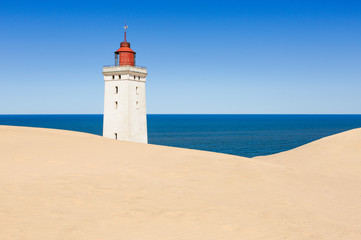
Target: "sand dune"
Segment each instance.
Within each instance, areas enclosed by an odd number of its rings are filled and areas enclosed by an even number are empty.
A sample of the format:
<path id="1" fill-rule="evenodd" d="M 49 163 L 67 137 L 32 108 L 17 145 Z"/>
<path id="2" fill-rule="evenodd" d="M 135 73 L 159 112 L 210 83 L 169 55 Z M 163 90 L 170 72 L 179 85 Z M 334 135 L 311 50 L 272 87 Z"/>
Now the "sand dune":
<path id="1" fill-rule="evenodd" d="M 0 239 L 114 239 L 136 240 L 152 239 L 156 240 L 213 239 L 231 240 L 260 239 L 334 239 L 361 240 L 361 128 L 331 136 L 289 151 L 265 157 L 247 158 L 208 152 L 116 141 L 89 134 L 57 130 L 0 126 Z"/>

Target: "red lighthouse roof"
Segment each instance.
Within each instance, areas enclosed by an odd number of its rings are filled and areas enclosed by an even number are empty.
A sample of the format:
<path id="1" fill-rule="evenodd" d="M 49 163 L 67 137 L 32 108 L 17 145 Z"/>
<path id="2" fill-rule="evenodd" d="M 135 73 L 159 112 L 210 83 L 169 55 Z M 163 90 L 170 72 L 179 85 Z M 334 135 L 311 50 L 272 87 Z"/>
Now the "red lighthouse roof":
<path id="1" fill-rule="evenodd" d="M 135 53 L 130 47 L 130 43 L 128 42 L 123 42 L 120 44 L 120 48 L 116 51 L 116 53 L 123 52 L 128 52 Z"/>

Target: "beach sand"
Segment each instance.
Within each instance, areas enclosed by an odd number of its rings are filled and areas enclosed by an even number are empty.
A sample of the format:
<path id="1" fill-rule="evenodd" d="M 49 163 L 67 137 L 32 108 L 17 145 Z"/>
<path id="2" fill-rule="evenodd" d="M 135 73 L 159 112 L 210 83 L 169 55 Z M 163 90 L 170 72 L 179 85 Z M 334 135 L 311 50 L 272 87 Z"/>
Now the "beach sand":
<path id="1" fill-rule="evenodd" d="M 262 157 L 248 158 L 209 152 L 117 141 L 85 133 L 48 129 L 0 126 L 0 239 L 34 239 L 139 240 L 192 240 L 305 239 L 330 240 L 334 239 L 361 240 L 361 129 L 352 130 L 325 138 L 286 152 Z"/>

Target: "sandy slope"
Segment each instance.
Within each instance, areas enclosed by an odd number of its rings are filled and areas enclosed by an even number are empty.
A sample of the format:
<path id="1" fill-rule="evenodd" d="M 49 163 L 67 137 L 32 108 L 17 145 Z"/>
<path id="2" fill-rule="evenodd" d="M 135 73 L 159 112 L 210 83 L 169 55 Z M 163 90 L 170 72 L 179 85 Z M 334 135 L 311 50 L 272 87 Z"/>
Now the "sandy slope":
<path id="1" fill-rule="evenodd" d="M 322 139 L 290 151 L 270 156 L 251 159 L 215 153 L 115 141 L 88 134 L 56 130 L 0 126 L 0 239 L 116 239 L 137 240 L 220 239 L 224 240 L 265 239 L 357 239 L 361 239 L 361 128 Z"/>

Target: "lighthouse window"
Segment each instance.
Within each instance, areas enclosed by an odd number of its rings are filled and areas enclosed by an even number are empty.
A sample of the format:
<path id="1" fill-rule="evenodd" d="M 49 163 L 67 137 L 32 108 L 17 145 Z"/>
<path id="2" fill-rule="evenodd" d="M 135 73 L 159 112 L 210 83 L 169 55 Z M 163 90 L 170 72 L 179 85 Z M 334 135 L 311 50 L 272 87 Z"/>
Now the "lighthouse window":
<path id="1" fill-rule="evenodd" d="M 115 94 L 118 94 L 118 86 L 116 86 L 115 89 Z"/>
<path id="2" fill-rule="evenodd" d="M 115 109 L 118 109 L 118 103 L 119 102 L 115 101 Z"/>
<path id="3" fill-rule="evenodd" d="M 113 74 L 112 77 L 113 81 L 115 78 L 115 76 Z"/>
<path id="4" fill-rule="evenodd" d="M 119 75 L 119 79 L 121 79 L 121 75 Z"/>
<path id="5" fill-rule="evenodd" d="M 136 90 L 136 95 L 139 95 L 138 87 L 139 88 L 137 85 Z"/>
<path id="6" fill-rule="evenodd" d="M 140 102 L 136 101 L 136 109 L 139 110 L 139 103 Z"/>
<path id="7" fill-rule="evenodd" d="M 117 133 L 115 133 L 115 140 L 117 140 Z"/>
<path id="8" fill-rule="evenodd" d="M 134 79 L 136 79 L 136 76 L 134 76 Z"/>

